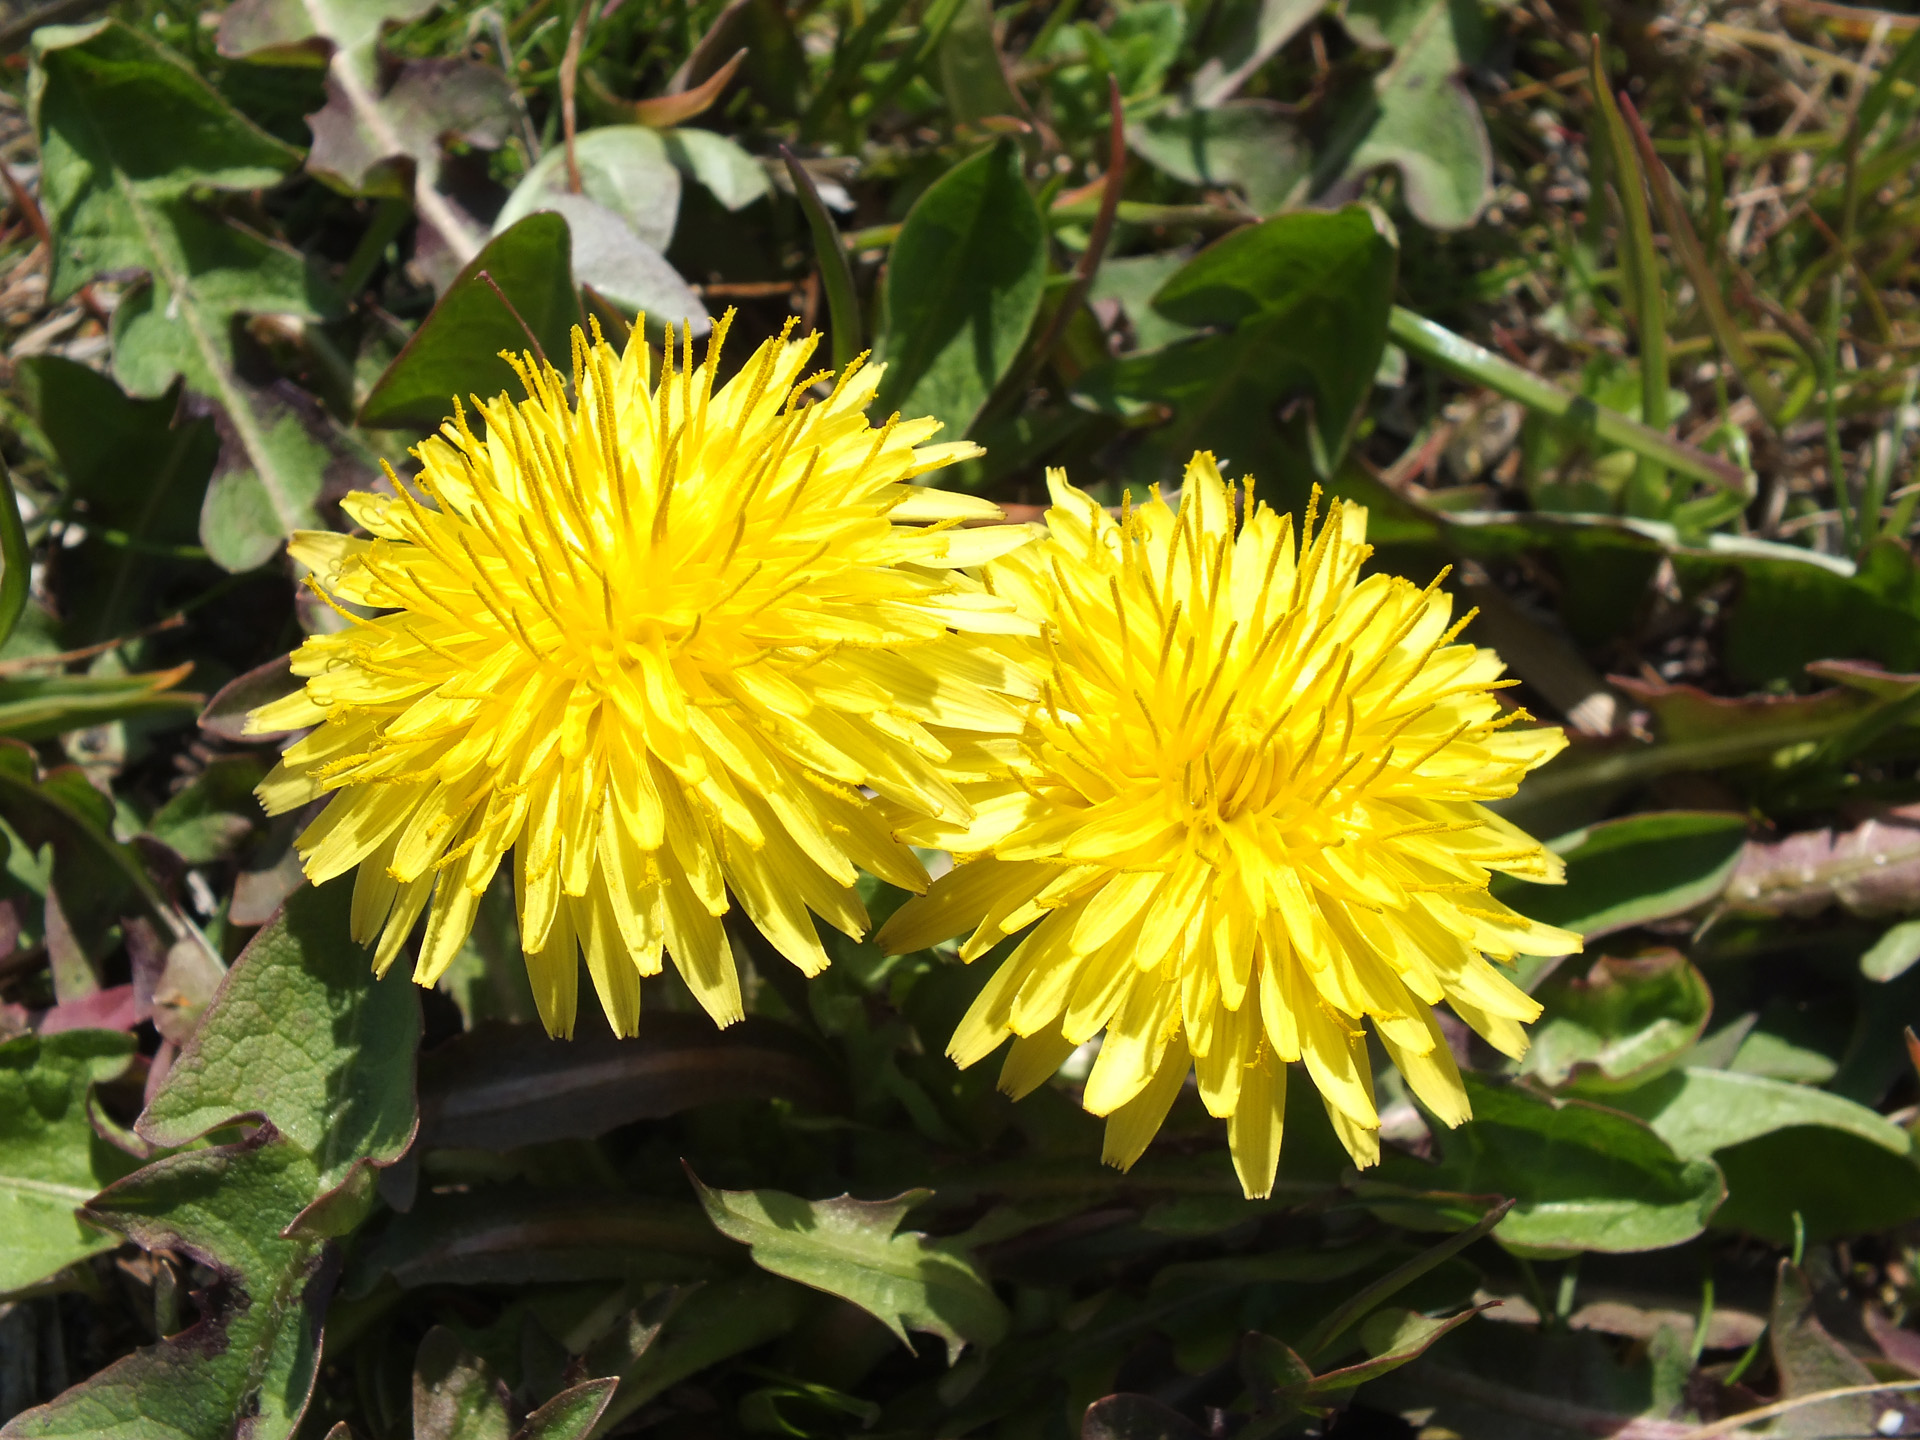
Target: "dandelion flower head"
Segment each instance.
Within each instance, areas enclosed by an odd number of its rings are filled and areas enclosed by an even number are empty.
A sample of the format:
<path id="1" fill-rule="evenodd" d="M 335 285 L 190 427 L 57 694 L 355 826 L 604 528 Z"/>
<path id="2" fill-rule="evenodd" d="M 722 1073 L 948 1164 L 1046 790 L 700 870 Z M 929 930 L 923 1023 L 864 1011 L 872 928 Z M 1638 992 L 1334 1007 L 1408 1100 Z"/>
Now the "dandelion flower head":
<path id="1" fill-rule="evenodd" d="M 896 913 L 879 937 L 891 949 L 912 949 L 971 930 L 960 952 L 968 960 L 1031 925 L 958 1026 L 949 1054 L 969 1066 L 1014 1036 L 1001 1083 L 1016 1095 L 1040 1085 L 1075 1047 L 1105 1032 L 1083 1103 L 1107 1121 L 1105 1159 L 1126 1168 L 1145 1150 L 1191 1071 L 1207 1110 L 1228 1120 L 1232 1158 L 1247 1195 L 1270 1193 L 1280 1149 L 1288 1065 L 1301 1061 L 1356 1164 L 1378 1158 L 1378 1122 L 1364 1020 L 1419 1099 L 1449 1126 L 1468 1117 L 1466 1093 L 1432 1008 L 1442 1002 L 1502 1052 L 1519 1055 L 1539 1006 L 1488 960 L 1577 951 L 1579 937 L 1526 919 L 1487 893 L 1493 871 L 1541 882 L 1563 878 L 1559 860 L 1487 807 L 1564 746 L 1563 735 L 1495 702 L 1502 666 L 1494 652 L 1458 642 L 1446 592 L 1378 573 L 1363 579 L 1365 511 L 1335 501 L 1316 531 L 1311 508 L 1301 528 L 1223 482 L 1210 454 L 1191 461 L 1177 512 L 1157 494 L 1118 520 L 1053 471 L 1047 538 L 984 567 L 989 588 L 1046 620 L 1044 682 L 1016 768 L 970 787 L 973 820 L 919 819 L 900 833 L 964 861 Z"/>
<path id="2" fill-rule="evenodd" d="M 811 916 L 859 936 L 868 922 L 853 887 L 857 866 L 907 889 L 925 888 L 924 870 L 863 797 L 862 786 L 910 812 L 958 819 L 970 812 L 949 778 L 995 736 L 1017 733 L 1031 682 L 995 654 L 991 637 L 1032 627 L 961 571 L 1029 538 L 1022 527 L 955 528 L 963 519 L 1000 517 L 991 504 L 913 484 L 914 477 L 977 453 L 971 444 L 927 444 L 937 421 L 864 418 L 880 374 L 854 362 L 821 400 L 807 397 L 833 375 L 802 375 L 816 341 L 769 340 L 719 389 L 714 376 L 729 313 L 696 366 L 690 331 L 655 383 L 639 329 L 623 353 L 574 331 L 571 383 L 542 358 L 515 361 L 528 398 L 477 401 L 480 430 L 462 412 L 415 451 L 422 471 L 389 494 L 354 493 L 343 506 L 367 538 L 307 531 L 291 547 L 327 595 L 384 613 L 308 639 L 293 658 L 305 688 L 252 714 L 256 732 L 311 726 L 259 789 L 270 813 L 332 797 L 297 843 L 315 883 L 356 868 L 352 928 L 384 971 L 426 912 L 415 979 L 434 984 L 467 940 L 480 898 L 510 851 L 523 950 L 540 1012 L 550 1032 L 572 1033 L 580 953 L 616 1032 L 636 1028 L 640 977 L 661 971 L 663 950 L 718 1024 L 743 1013 L 725 915 L 733 898 L 779 951 L 809 974 L 828 963 Z"/>

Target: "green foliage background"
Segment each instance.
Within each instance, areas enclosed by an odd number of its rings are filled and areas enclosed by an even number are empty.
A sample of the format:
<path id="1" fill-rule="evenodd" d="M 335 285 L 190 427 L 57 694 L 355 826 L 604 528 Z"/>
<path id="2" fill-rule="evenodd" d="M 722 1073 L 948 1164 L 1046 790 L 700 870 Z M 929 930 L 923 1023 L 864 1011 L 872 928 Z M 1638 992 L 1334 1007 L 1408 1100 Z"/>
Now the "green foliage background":
<path id="1" fill-rule="evenodd" d="M 1814 5 L 1672 11 L 1438 0 L 499 0 L 235 0 L 225 8 L 60 2 L 0 25 L 5 450 L 13 496 L 0 505 L 0 1419 L 11 1437 L 999 1436 L 1658 1437 L 1841 1388 L 1762 1424 L 1794 1438 L 1917 1432 L 1920 1084 L 1920 587 L 1913 562 L 1919 33 L 1905 16 Z M 1445 1131 L 1383 1075 L 1384 1163 L 1354 1173 L 1306 1085 L 1295 1085 L 1275 1197 L 1242 1200 L 1217 1125 L 1188 1094 L 1132 1173 L 1099 1167 L 1099 1126 L 1074 1103 L 1087 1055 L 1018 1106 L 941 1052 L 987 968 L 832 939 L 835 966 L 807 984 L 748 932 L 750 1018 L 720 1033 L 663 977 L 634 1040 L 548 1041 L 533 1020 L 506 894 L 488 896 L 471 944 L 437 991 L 372 979 L 346 932 L 344 888 L 300 888 L 292 835 L 251 800 L 276 741 L 239 735 L 245 710 L 287 689 L 286 652 L 340 619 L 301 589 L 282 548 L 441 419 L 452 396 L 515 389 L 502 348 L 566 354 L 573 324 L 708 323 L 738 305 L 735 362 L 796 312 L 840 362 L 870 348 L 890 366 L 879 401 L 987 447 L 950 478 L 1029 517 L 1050 464 L 1115 504 L 1206 448 L 1284 508 L 1322 488 L 1367 505 L 1378 566 L 1452 586 L 1522 683 L 1516 697 L 1574 737 L 1508 809 L 1568 858 L 1569 885 L 1511 898 L 1588 939 L 1587 955 L 1521 976 L 1547 1008 L 1519 1065 L 1458 1034 L 1475 1120 Z"/>

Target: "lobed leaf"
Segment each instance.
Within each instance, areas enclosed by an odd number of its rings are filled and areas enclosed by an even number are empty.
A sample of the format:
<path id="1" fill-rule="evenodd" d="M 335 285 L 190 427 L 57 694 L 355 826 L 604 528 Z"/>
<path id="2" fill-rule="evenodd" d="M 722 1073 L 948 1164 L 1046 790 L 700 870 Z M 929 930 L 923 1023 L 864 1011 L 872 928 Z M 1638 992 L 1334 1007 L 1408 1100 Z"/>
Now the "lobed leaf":
<path id="1" fill-rule="evenodd" d="M 904 1345 L 908 1328 L 934 1334 L 946 1342 L 950 1364 L 967 1343 L 992 1347 L 1005 1335 L 1009 1318 L 1005 1308 L 973 1265 L 963 1256 L 935 1245 L 916 1232 L 895 1233 L 906 1213 L 932 1193 L 914 1190 L 888 1201 L 865 1202 L 846 1196 L 812 1202 L 774 1190 L 730 1191 L 709 1189 L 689 1174 L 711 1221 L 720 1232 L 751 1247 L 755 1262 L 767 1270 L 854 1302 L 883 1322 Z"/>

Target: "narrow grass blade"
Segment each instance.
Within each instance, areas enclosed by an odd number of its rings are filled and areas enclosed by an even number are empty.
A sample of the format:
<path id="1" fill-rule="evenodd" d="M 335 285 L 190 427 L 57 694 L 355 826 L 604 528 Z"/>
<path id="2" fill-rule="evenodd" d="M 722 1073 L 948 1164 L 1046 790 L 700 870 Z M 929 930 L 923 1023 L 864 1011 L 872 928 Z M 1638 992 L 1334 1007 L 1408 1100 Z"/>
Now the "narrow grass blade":
<path id="1" fill-rule="evenodd" d="M 0 497 L 0 646 L 10 637 L 24 611 L 27 602 L 30 576 L 30 558 L 12 473 L 4 462 L 0 460 L 0 477 L 4 477 L 4 495 Z"/>
<path id="2" fill-rule="evenodd" d="M 1389 336 L 1412 355 L 1462 379 L 1476 383 L 1606 443 L 1653 460 L 1676 473 L 1705 484 L 1744 492 L 1749 488 L 1746 474 L 1729 462 L 1566 390 L 1421 316 L 1396 305 L 1389 317 Z"/>
<path id="3" fill-rule="evenodd" d="M 1630 99 L 1623 95 L 1615 114 L 1623 117 L 1625 127 L 1630 130 L 1665 230 L 1676 255 L 1692 283 L 1714 338 L 1770 427 L 1777 431 L 1780 427 L 1781 399 L 1725 304 L 1721 282 L 1694 229 L 1673 176 L 1660 158 Z"/>
<path id="4" fill-rule="evenodd" d="M 1621 268 L 1630 278 L 1630 299 L 1640 350 L 1643 424 L 1659 432 L 1667 429 L 1668 373 L 1664 287 L 1646 203 L 1641 165 L 1612 96 L 1605 71 L 1602 45 L 1597 35 L 1591 38 L 1590 84 L 1598 122 L 1594 139 L 1605 144 L 1624 223 L 1624 243 L 1618 247 Z M 1654 458 L 1641 453 L 1629 491 L 1629 510 L 1635 514 L 1650 517 L 1663 516 L 1667 507 L 1665 468 Z"/>
<path id="5" fill-rule="evenodd" d="M 1495 1203 L 1478 1222 L 1436 1244 L 1357 1292 L 1312 1328 L 1296 1348 L 1309 1361 L 1315 1360 L 1347 1329 L 1405 1286 L 1492 1231 L 1516 1204 L 1511 1198 Z"/>
<path id="6" fill-rule="evenodd" d="M 828 302 L 833 362 L 836 369 L 843 369 L 859 353 L 864 333 L 859 303 L 844 245 L 811 177 L 789 148 L 783 146 L 780 152 L 809 225 Z"/>

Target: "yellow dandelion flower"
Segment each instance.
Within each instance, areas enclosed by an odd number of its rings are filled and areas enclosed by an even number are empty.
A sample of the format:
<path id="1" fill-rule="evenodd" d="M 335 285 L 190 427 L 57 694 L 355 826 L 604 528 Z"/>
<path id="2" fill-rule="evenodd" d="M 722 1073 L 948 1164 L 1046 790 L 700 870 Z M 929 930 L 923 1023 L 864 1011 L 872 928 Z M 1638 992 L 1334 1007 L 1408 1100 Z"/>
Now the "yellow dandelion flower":
<path id="1" fill-rule="evenodd" d="M 357 867 L 352 926 L 383 972 L 426 911 L 415 979 L 434 984 L 470 934 L 479 899 L 510 849 L 523 948 L 540 1013 L 550 1032 L 572 1033 L 580 952 L 615 1030 L 636 1029 L 640 976 L 661 971 L 663 949 L 718 1024 L 741 1017 L 739 979 L 722 919 L 733 898 L 782 953 L 810 975 L 828 964 L 811 916 L 858 936 L 868 921 L 852 887 L 858 866 L 905 888 L 924 888 L 923 869 L 863 797 L 861 786 L 912 812 L 958 818 L 970 812 L 947 775 L 1018 728 L 1031 683 L 981 638 L 1033 628 L 961 571 L 1029 538 L 1020 527 L 956 528 L 962 519 L 1000 517 L 988 503 L 912 484 L 912 478 L 978 452 L 967 443 L 928 445 L 936 420 L 866 422 L 879 371 L 849 366 L 823 401 L 804 397 L 831 373 L 801 378 L 815 341 L 769 340 L 724 387 L 713 385 L 727 316 L 696 367 L 691 334 L 652 385 L 647 345 L 635 339 L 623 353 L 574 331 L 571 384 L 547 363 L 516 362 L 529 398 L 477 401 L 483 434 L 461 413 L 415 451 L 423 470 L 393 495 L 352 494 L 343 507 L 370 538 L 302 532 L 291 550 L 332 597 L 387 613 L 305 641 L 293 660 L 305 688 L 249 717 L 256 732 L 312 726 L 258 790 L 270 813 L 333 797 L 298 840 L 308 876 L 317 883 Z"/>
<path id="2" fill-rule="evenodd" d="M 1017 1096 L 1041 1084 L 1076 1046 L 1106 1032 L 1086 1085 L 1085 1108 L 1107 1118 L 1105 1160 L 1125 1169 L 1143 1152 L 1192 1069 L 1207 1110 L 1228 1120 L 1233 1161 L 1248 1196 L 1270 1193 L 1279 1154 L 1288 1064 L 1301 1061 L 1356 1164 L 1378 1159 L 1377 1120 L 1364 1020 L 1423 1103 L 1450 1126 L 1469 1113 L 1460 1078 L 1430 1007 L 1443 1001 L 1498 1049 L 1518 1055 L 1540 1007 L 1487 960 L 1577 951 L 1578 936 L 1529 921 L 1487 894 L 1490 871 L 1557 882 L 1561 862 L 1487 807 L 1563 746 L 1563 736 L 1495 703 L 1502 666 L 1494 652 L 1458 643 L 1446 593 L 1383 574 L 1363 578 L 1365 511 L 1335 502 L 1317 533 L 1259 505 L 1236 527 L 1236 498 L 1205 453 L 1190 463 L 1178 513 L 1158 496 L 1117 521 L 1054 471 L 1048 538 L 986 566 L 987 585 L 1048 622 L 1046 677 L 1017 767 L 967 788 L 975 817 L 906 823 L 904 838 L 951 850 L 964 861 L 894 915 L 879 939 L 899 951 L 972 930 L 959 953 L 968 961 L 1027 926 L 1034 927 L 986 984 L 954 1035 L 949 1054 L 969 1066 L 1014 1035 L 1001 1084 Z"/>

